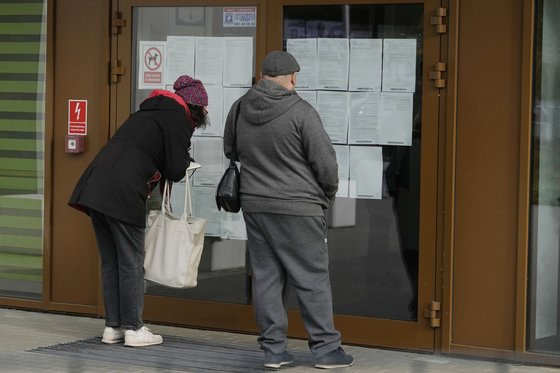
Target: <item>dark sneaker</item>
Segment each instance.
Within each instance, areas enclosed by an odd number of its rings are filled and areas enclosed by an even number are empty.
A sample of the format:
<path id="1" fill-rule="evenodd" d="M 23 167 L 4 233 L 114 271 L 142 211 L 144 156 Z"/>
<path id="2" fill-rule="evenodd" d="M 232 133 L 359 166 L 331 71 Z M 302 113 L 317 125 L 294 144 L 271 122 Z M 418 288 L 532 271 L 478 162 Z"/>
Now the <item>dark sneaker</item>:
<path id="1" fill-rule="evenodd" d="M 275 354 L 267 350 L 265 353 L 264 366 L 268 368 L 280 368 L 281 366 L 293 363 L 294 359 L 292 355 L 285 351 L 279 354 Z"/>
<path id="2" fill-rule="evenodd" d="M 342 348 L 339 348 L 317 359 L 315 365 L 316 368 L 325 369 L 329 369 L 349 367 L 353 365 L 354 360 L 352 356 L 345 353 Z"/>

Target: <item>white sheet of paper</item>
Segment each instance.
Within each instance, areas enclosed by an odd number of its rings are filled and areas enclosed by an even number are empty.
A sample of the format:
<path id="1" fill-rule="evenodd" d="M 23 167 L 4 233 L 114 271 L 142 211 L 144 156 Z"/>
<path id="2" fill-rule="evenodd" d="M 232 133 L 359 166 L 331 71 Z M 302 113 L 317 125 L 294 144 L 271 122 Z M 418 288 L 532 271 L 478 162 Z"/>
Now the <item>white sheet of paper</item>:
<path id="1" fill-rule="evenodd" d="M 297 93 L 300 97 L 306 101 L 317 110 L 317 91 L 297 91 Z"/>
<path id="2" fill-rule="evenodd" d="M 343 145 L 334 145 L 338 166 L 338 171 L 339 185 L 336 197 L 349 197 L 349 146 Z"/>
<path id="3" fill-rule="evenodd" d="M 417 43 L 416 39 L 383 39 L 383 74 L 382 91 L 391 92 L 414 92 L 416 79 L 416 65 Z"/>
<path id="4" fill-rule="evenodd" d="M 382 148 L 369 146 L 350 146 L 349 157 L 350 168 L 349 177 L 349 198 L 378 199 L 382 199 L 382 181 L 383 171 Z"/>
<path id="5" fill-rule="evenodd" d="M 412 141 L 413 98 L 413 93 L 399 93 L 381 92 L 380 98 L 379 133 L 379 144 L 386 145 L 397 145 L 410 146 Z"/>
<path id="6" fill-rule="evenodd" d="M 319 38 L 317 45 L 317 66 L 318 76 L 317 85 L 318 89 L 335 90 L 347 90 L 348 86 L 349 56 L 349 39 L 343 38 Z"/>
<path id="7" fill-rule="evenodd" d="M 222 87 L 216 86 L 208 86 L 205 87 L 208 97 L 208 104 L 207 108 L 210 125 L 203 129 L 199 128 L 194 131 L 194 136 L 217 136 L 219 137 L 223 136 L 223 91 Z"/>
<path id="8" fill-rule="evenodd" d="M 222 211 L 221 214 L 221 228 L 220 237 L 223 239 L 234 239 L 247 240 L 246 225 L 241 212 L 237 213 L 230 213 Z"/>
<path id="9" fill-rule="evenodd" d="M 287 51 L 295 57 L 300 66 L 300 70 L 296 76 L 296 90 L 311 90 L 316 89 L 317 85 L 317 39 L 311 38 L 309 39 L 287 39 Z"/>
<path id="10" fill-rule="evenodd" d="M 184 75 L 194 76 L 194 69 L 195 41 L 195 37 L 183 36 L 167 36 L 167 46 L 166 51 L 167 55 L 166 62 L 166 79 L 167 83 L 172 85 L 179 76 Z"/>
<path id="11" fill-rule="evenodd" d="M 192 157 L 203 166 L 197 170 L 193 176 L 194 180 L 194 186 L 217 186 L 223 174 L 224 169 L 222 156 L 223 152 L 223 139 L 214 137 L 192 137 Z"/>
<path id="12" fill-rule="evenodd" d="M 192 187 L 193 216 L 200 217 L 206 219 L 207 223 L 205 231 L 205 236 L 218 237 L 220 236 L 221 224 L 221 215 L 218 209 L 217 210 L 215 199 L 216 187 Z"/>
<path id="13" fill-rule="evenodd" d="M 222 121 L 225 125 L 226 118 L 233 103 L 247 92 L 251 88 L 223 88 L 223 117 Z M 222 134 L 223 136 L 223 131 Z"/>
<path id="14" fill-rule="evenodd" d="M 348 144 L 374 144 L 379 143 L 379 110 L 380 92 L 349 92 L 349 98 L 350 112 L 349 123 Z"/>
<path id="15" fill-rule="evenodd" d="M 163 89 L 165 86 L 166 45 L 166 41 L 138 41 L 138 89 Z"/>
<path id="16" fill-rule="evenodd" d="M 325 130 L 334 144 L 347 144 L 348 120 L 348 97 L 347 92 L 319 91 L 317 93 L 317 102 L 318 112 L 321 118 Z"/>
<path id="17" fill-rule="evenodd" d="M 223 87 L 251 87 L 252 83 L 253 69 L 253 62 L 254 58 L 253 53 L 253 37 L 224 37 L 224 52 L 223 75 Z"/>
<path id="18" fill-rule="evenodd" d="M 215 85 L 222 86 L 222 69 L 224 54 L 224 38 L 218 37 L 196 37 L 195 46 L 195 78 L 201 80 L 205 86 Z"/>
<path id="19" fill-rule="evenodd" d="M 349 80 L 349 91 L 381 91 L 382 62 L 382 50 L 383 44 L 382 39 L 350 39 L 350 57 Z"/>

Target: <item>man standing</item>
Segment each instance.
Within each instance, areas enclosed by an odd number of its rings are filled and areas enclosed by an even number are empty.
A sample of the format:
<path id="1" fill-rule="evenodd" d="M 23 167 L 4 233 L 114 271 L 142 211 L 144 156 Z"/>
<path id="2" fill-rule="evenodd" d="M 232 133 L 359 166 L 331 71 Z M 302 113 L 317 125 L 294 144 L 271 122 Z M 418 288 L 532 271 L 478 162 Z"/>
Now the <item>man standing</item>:
<path id="1" fill-rule="evenodd" d="M 241 162 L 241 203 L 247 229 L 249 254 L 253 276 L 253 295 L 256 318 L 261 334 L 258 341 L 265 353 L 265 367 L 276 368 L 293 362 L 293 357 L 286 350 L 286 338 L 288 322 L 284 299 L 286 283 L 289 279 L 296 293 L 303 321 L 309 336 L 309 344 L 317 368 L 334 368 L 351 366 L 354 359 L 340 348 L 340 333 L 334 328 L 331 290 L 328 269 L 328 255 L 326 241 L 327 226 L 325 214 L 338 189 L 337 163 L 334 149 L 317 113 L 310 104 L 300 98 L 295 91 L 296 73 L 300 68 L 294 57 L 287 52 L 275 51 L 268 54 L 262 62 L 262 79 L 242 97 L 233 104 L 229 112 L 224 133 L 224 151 L 227 158 Z"/>

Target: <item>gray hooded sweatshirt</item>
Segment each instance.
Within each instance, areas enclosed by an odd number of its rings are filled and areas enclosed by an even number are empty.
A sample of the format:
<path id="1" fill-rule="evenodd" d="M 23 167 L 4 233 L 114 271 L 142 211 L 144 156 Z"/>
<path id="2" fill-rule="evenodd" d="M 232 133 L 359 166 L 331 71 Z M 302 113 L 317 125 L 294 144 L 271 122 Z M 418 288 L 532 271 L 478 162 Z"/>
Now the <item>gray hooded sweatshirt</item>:
<path id="1" fill-rule="evenodd" d="M 290 91 L 273 81 L 263 79 L 232 105 L 226 121 L 224 135 L 224 151 L 227 158 L 241 162 L 241 203 L 243 211 L 250 213 L 270 213 L 303 216 L 322 216 L 334 198 L 338 188 L 338 168 L 335 152 L 330 139 L 324 129 L 318 114 L 314 108 L 294 91 Z M 234 123 L 238 106 L 239 110 L 236 135 L 237 153 L 233 149 L 234 133 Z"/>

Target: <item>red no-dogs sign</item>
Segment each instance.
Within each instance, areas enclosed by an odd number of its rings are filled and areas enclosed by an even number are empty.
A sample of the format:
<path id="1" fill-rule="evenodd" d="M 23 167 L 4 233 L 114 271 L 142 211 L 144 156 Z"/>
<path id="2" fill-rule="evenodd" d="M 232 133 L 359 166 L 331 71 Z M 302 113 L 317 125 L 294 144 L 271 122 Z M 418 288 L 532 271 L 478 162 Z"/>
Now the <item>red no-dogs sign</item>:
<path id="1" fill-rule="evenodd" d="M 87 100 L 80 100 L 70 99 L 68 102 L 68 134 L 73 135 L 87 135 Z"/>
<path id="2" fill-rule="evenodd" d="M 138 70 L 139 74 L 138 79 L 138 89 L 145 89 L 164 88 L 165 81 L 164 77 L 166 48 L 165 42 L 151 41 L 138 41 Z"/>

